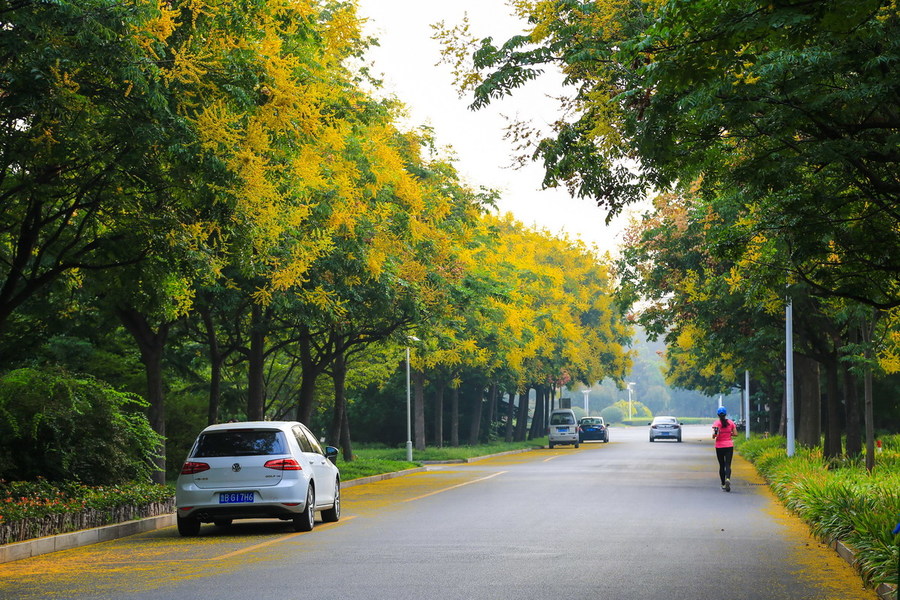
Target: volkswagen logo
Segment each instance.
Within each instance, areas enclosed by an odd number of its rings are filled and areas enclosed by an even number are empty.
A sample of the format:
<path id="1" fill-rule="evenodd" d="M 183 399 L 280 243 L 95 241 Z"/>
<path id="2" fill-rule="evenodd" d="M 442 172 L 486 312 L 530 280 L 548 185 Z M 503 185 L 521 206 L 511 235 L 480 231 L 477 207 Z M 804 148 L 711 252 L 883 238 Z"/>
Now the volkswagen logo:
<path id="1" fill-rule="evenodd" d="M 238 463 L 234 463 L 231 468 L 233 472 L 239 472 L 241 469 L 242 468 L 240 464 Z"/>

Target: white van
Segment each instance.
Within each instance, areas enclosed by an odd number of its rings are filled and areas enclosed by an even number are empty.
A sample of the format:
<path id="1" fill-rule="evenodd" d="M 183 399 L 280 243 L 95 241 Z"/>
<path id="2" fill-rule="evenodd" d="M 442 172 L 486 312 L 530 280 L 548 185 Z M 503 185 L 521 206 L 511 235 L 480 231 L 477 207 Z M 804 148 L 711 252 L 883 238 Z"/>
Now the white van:
<path id="1" fill-rule="evenodd" d="M 553 448 L 556 444 L 571 444 L 578 448 L 579 446 L 579 437 L 578 426 L 573 409 L 555 409 L 550 414 L 548 438 L 549 442 L 549 448 Z"/>

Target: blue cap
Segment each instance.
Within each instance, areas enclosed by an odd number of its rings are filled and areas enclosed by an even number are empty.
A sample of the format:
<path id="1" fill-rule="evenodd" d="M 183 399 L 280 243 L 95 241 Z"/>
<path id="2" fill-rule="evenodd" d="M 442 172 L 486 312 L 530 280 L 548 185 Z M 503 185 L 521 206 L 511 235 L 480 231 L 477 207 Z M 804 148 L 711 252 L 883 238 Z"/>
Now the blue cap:
<path id="1" fill-rule="evenodd" d="M 717 411 L 718 416 L 719 415 L 723 415 L 727 414 L 727 412 L 725 408 L 723 407 L 719 407 Z"/>

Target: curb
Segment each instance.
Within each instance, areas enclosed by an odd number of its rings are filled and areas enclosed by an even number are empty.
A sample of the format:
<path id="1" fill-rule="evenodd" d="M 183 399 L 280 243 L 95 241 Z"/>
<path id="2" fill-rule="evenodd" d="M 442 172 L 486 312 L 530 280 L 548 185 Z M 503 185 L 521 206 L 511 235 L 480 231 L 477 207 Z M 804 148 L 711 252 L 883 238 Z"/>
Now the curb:
<path id="1" fill-rule="evenodd" d="M 175 526 L 177 517 L 174 513 L 164 515 L 89 529 L 32 539 L 0 546 L 0 564 L 112 540 L 167 527 Z M 381 474 L 342 482 L 342 488 L 389 479 L 417 472 L 426 471 L 424 466 L 401 471 Z"/>
<path id="2" fill-rule="evenodd" d="M 165 515 L 61 534 L 28 540 L 0 546 L 0 563 L 8 562 L 111 540 L 170 526 L 175 525 L 175 513 Z"/>
<path id="3" fill-rule="evenodd" d="M 856 567 L 856 559 L 854 550 L 850 547 L 842 542 L 838 540 L 827 544 L 842 558 L 851 566 Z M 881 583 L 875 590 L 880 600 L 895 600 L 898 598 L 897 593 L 897 586 L 885 583 Z"/>
<path id="4" fill-rule="evenodd" d="M 416 467 L 410 469 L 394 472 L 385 473 L 341 482 L 341 488 L 343 489 L 357 485 L 375 482 L 384 480 L 391 479 L 409 474 L 426 471 L 428 467 Z"/>
<path id="5" fill-rule="evenodd" d="M 536 446 L 532 448 L 525 448 L 507 451 L 489 455 L 467 458 L 466 459 L 440 460 L 428 461 L 430 460 L 417 461 L 424 465 L 460 464 L 464 464 L 473 463 L 488 459 L 507 455 L 511 455 L 534 451 L 535 449 L 544 448 Z"/>

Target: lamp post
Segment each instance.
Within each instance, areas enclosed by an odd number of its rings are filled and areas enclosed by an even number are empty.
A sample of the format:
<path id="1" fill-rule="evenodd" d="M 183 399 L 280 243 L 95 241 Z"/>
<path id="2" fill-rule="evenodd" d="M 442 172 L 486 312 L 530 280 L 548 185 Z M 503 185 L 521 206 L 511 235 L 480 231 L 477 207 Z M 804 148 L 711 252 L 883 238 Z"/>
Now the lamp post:
<path id="1" fill-rule="evenodd" d="M 632 411 L 632 395 L 634 386 L 636 385 L 635 382 L 627 382 L 628 397 L 629 403 L 629 420 L 632 420 L 633 416 Z"/>
<path id="2" fill-rule="evenodd" d="M 413 445 L 412 440 L 411 411 L 411 396 L 410 373 L 410 348 L 407 344 L 406 351 L 406 376 L 407 400 L 406 404 L 407 412 L 407 433 L 406 452 L 407 462 L 412 462 L 412 449 Z M 418 342 L 420 340 L 414 336 L 408 336 L 408 341 Z"/>
<path id="3" fill-rule="evenodd" d="M 745 439 L 750 439 L 750 385 L 749 370 L 745 370 L 744 400 L 744 415 Z"/>
<path id="4" fill-rule="evenodd" d="M 591 390 L 589 389 L 586 389 L 582 390 L 584 402 L 585 415 L 589 417 L 589 395 Z"/>
<path id="5" fill-rule="evenodd" d="M 795 452 L 794 393 L 794 381 L 792 303 L 790 296 L 787 300 L 786 311 L 785 337 L 786 341 L 785 346 L 786 375 L 785 396 L 786 431 L 786 452 L 788 457 L 793 457 Z"/>

